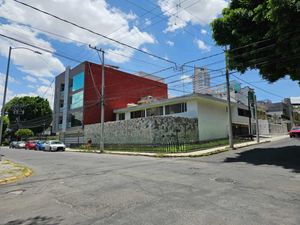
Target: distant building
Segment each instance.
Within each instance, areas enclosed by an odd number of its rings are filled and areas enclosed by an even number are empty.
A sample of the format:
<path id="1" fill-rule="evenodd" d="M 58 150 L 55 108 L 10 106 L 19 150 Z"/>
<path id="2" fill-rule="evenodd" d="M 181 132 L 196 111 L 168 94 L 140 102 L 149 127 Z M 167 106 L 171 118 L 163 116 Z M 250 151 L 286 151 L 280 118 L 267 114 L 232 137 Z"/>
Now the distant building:
<path id="1" fill-rule="evenodd" d="M 203 94 L 207 93 L 209 88 L 210 88 L 210 75 L 207 71 L 207 69 L 203 68 L 195 67 L 194 71 L 193 84 L 193 93 L 199 93 Z"/>

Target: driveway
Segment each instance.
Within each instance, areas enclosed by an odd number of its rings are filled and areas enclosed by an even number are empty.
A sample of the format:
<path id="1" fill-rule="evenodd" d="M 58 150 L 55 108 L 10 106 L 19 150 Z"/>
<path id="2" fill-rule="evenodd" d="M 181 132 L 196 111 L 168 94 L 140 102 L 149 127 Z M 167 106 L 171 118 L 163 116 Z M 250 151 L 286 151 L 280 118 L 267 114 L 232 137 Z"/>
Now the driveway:
<path id="1" fill-rule="evenodd" d="M 300 139 L 288 139 L 201 158 L 155 158 L 136 156 L 126 156 L 64 152 L 45 152 L 2 149 L 1 153 L 10 160 L 29 166 L 34 170 L 34 174 L 30 177 L 11 184 L 0 186 L 0 224 L 33 224 L 37 225 L 72 224 L 115 224 L 142 225 L 146 224 L 165 225 L 187 225 L 191 224 L 200 225 L 215 225 L 219 224 L 242 225 L 254 224 L 279 225 L 300 225 Z"/>

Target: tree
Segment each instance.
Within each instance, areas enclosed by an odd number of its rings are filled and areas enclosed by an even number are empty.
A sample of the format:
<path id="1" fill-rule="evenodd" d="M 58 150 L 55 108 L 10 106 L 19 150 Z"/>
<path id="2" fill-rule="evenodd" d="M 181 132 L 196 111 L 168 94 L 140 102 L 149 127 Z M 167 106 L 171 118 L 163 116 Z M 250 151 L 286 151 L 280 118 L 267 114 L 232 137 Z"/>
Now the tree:
<path id="1" fill-rule="evenodd" d="M 29 128 L 36 134 L 41 132 L 45 129 L 51 124 L 52 120 L 52 111 L 49 104 L 48 100 L 40 97 L 24 96 L 26 97 L 15 97 L 11 100 L 5 105 L 5 110 L 8 114 L 10 122 L 10 128 L 15 131 L 20 128 Z"/>
<path id="2" fill-rule="evenodd" d="M 32 130 L 28 129 L 18 129 L 15 133 L 16 136 L 22 139 L 27 139 L 28 137 L 32 137 L 34 134 Z"/>
<path id="3" fill-rule="evenodd" d="M 289 75 L 292 80 L 300 81 L 300 0 L 231 0 L 229 7 L 224 9 L 222 13 L 222 17 L 214 20 L 211 24 L 213 32 L 213 37 L 217 44 L 222 46 L 229 45 L 229 50 L 228 52 L 230 69 L 237 70 L 243 73 L 248 69 L 258 69 L 263 78 L 271 82 L 275 82 L 279 79 Z"/>
<path id="4" fill-rule="evenodd" d="M 5 135 L 6 131 L 5 133 L 6 130 L 9 126 L 10 121 L 9 120 L 8 116 L 3 116 L 3 125 L 2 136 L 2 140 L 5 136 Z"/>

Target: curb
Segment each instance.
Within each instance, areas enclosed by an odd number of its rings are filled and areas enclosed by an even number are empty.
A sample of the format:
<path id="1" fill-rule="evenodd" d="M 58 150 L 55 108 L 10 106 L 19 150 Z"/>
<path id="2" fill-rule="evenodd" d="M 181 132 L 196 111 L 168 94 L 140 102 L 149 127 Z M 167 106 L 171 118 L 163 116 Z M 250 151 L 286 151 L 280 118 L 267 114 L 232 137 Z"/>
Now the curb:
<path id="1" fill-rule="evenodd" d="M 5 160 L 6 163 L 9 164 L 13 165 L 15 167 L 21 168 L 21 170 L 22 174 L 18 176 L 12 176 L 4 179 L 0 179 L 0 185 L 2 184 L 6 184 L 14 182 L 23 178 L 31 176 L 33 173 L 32 169 L 28 168 L 29 167 L 22 166 L 12 162 L 9 160 Z"/>
<path id="2" fill-rule="evenodd" d="M 207 156 L 220 153 L 225 152 L 229 150 L 229 146 L 227 145 L 225 146 L 221 146 L 214 148 L 197 151 L 186 153 L 157 153 L 135 152 L 130 152 L 114 151 L 104 150 L 104 152 L 103 153 L 115 155 L 137 156 L 143 156 L 152 157 L 165 158 L 169 157 L 169 158 L 190 157 L 200 157 Z M 286 138 L 286 136 L 282 136 L 275 138 L 272 140 L 265 140 L 261 141 L 258 143 L 254 141 L 236 144 L 235 150 L 241 149 L 246 147 L 258 145 L 268 143 Z M 93 150 L 89 151 L 85 150 L 69 150 L 71 149 L 67 150 L 70 152 L 91 153 L 96 153 L 100 154 L 102 153 L 98 150 Z"/>

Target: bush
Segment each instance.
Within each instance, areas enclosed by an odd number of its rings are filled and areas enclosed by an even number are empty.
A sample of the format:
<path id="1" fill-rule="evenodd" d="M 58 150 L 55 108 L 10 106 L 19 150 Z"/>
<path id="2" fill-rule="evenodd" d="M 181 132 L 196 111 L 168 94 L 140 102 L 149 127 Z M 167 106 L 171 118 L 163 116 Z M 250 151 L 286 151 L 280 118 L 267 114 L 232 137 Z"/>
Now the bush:
<path id="1" fill-rule="evenodd" d="M 20 129 L 16 131 L 15 134 L 16 136 L 21 138 L 22 139 L 26 139 L 34 135 L 33 131 L 29 129 Z"/>

